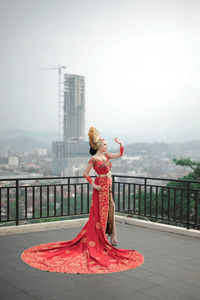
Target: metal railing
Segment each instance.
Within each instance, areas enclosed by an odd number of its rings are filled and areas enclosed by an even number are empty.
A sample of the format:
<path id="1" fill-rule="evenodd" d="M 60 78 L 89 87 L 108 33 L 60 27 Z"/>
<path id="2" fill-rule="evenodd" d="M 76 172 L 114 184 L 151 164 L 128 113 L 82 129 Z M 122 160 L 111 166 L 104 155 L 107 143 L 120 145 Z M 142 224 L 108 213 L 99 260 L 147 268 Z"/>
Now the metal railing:
<path id="1" fill-rule="evenodd" d="M 8 222 L 13 222 L 17 225 L 21 222 L 25 222 L 29 220 L 74 216 L 89 214 L 91 197 L 92 197 L 92 188 L 82 175 L 76 177 L 49 177 L 0 179 L 0 224 Z M 112 175 L 113 183 L 112 191 L 116 206 L 115 208 L 116 212 L 125 213 L 134 216 L 134 215 L 175 224 L 189 228 L 200 229 L 200 181 L 190 181 L 186 180 L 129 176 L 117 175 Z"/>
<path id="2" fill-rule="evenodd" d="M 163 222 L 187 227 L 187 229 L 193 228 L 194 229 L 200 230 L 200 181 L 163 178 L 139 177 L 133 176 L 113 175 L 113 193 L 116 205 L 116 211 L 126 213 L 130 215 L 137 215 L 156 220 L 162 220 Z"/>

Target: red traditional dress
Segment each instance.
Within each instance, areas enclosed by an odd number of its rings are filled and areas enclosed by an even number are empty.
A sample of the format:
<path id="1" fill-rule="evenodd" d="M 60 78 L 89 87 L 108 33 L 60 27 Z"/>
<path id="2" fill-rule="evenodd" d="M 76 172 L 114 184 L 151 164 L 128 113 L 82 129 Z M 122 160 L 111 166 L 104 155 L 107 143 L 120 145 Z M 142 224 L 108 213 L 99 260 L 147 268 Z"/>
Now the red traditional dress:
<path id="1" fill-rule="evenodd" d="M 144 263 L 144 256 L 135 250 L 122 249 L 118 249 L 110 244 L 106 236 L 106 233 L 111 234 L 113 226 L 114 206 L 111 192 L 112 180 L 110 175 L 111 165 L 112 165 L 109 159 L 109 154 L 107 154 L 105 162 L 96 158 L 92 158 L 89 162 L 93 164 L 93 167 L 97 174 L 95 181 L 96 184 L 101 186 L 101 190 L 93 189 L 93 192 L 88 221 L 78 235 L 74 239 L 67 241 L 52 242 L 35 246 L 24 251 L 21 256 L 22 260 L 33 267 L 43 270 L 52 272 L 73 273 L 106 273 L 117 272 L 135 268 Z"/>

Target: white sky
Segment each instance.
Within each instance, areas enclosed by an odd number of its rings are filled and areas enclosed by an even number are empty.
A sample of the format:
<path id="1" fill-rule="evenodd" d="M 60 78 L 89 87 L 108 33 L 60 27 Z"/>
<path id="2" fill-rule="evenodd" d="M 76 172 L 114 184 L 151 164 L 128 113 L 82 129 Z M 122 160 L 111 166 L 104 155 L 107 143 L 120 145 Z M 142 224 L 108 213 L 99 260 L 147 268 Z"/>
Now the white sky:
<path id="1" fill-rule="evenodd" d="M 1 42 L 0 53 L 0 79 L 1 83 L 0 96 L 0 130 L 11 128 L 20 128 L 30 130 L 57 130 L 58 126 L 57 71 L 33 71 L 38 68 L 55 67 L 59 64 L 66 65 L 69 73 L 84 75 L 86 79 L 86 118 L 87 130 L 90 125 L 95 125 L 102 134 L 120 135 L 121 138 L 128 137 L 134 141 L 145 140 L 181 141 L 200 138 L 200 123 L 199 119 L 200 93 L 200 0 L 188 0 L 65 0 L 0 0 L 0 38 Z"/>

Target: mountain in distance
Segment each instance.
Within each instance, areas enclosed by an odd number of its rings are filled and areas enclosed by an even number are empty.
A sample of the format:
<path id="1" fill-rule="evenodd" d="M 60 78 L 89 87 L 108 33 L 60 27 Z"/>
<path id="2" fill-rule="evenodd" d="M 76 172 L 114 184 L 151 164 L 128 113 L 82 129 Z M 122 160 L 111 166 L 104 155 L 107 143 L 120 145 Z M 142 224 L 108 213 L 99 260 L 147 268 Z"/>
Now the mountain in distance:
<path id="1" fill-rule="evenodd" d="M 0 131 L 0 140 L 4 140 L 13 139 L 23 136 L 26 136 L 27 135 L 27 131 L 20 129 L 6 129 L 8 130 Z"/>
<path id="2" fill-rule="evenodd" d="M 191 155 L 193 156 L 193 154 L 199 158 L 200 152 L 200 137 L 199 133 L 198 128 L 186 128 L 188 129 L 179 128 L 176 130 L 172 130 L 168 132 L 164 132 L 158 128 L 157 130 L 152 130 L 148 129 L 145 131 L 139 128 L 137 129 L 131 128 L 126 132 L 117 132 L 117 136 L 124 142 L 126 150 L 126 155 L 137 155 L 142 152 L 146 152 L 148 154 L 156 154 L 166 153 L 171 156 L 172 155 L 186 154 L 191 151 Z M 108 151 L 116 151 L 119 147 L 113 140 L 114 137 L 112 133 L 105 132 L 104 136 L 108 144 Z"/>
<path id="3" fill-rule="evenodd" d="M 19 137 L 11 139 L 0 140 L 0 149 L 2 149 L 7 145 L 9 146 L 11 154 L 12 153 L 18 153 L 29 152 L 33 152 L 37 149 L 40 148 L 44 148 L 48 150 L 49 152 L 51 149 L 50 144 L 47 144 L 41 141 L 35 140 L 25 136 L 26 137 L 20 136 L 22 137 Z"/>
<path id="4" fill-rule="evenodd" d="M 7 129 L 9 130 L 0 131 L 0 141 L 2 140 L 6 140 L 15 139 L 21 137 L 26 137 L 35 140 L 41 141 L 46 144 L 51 144 L 51 142 L 57 139 L 57 132 L 53 130 L 43 131 L 29 131 L 21 129 Z"/>
<path id="5" fill-rule="evenodd" d="M 8 129 L 10 130 L 5 130 L 0 132 L 0 148 L 2 149 L 4 146 L 9 145 L 10 149 L 10 151 L 14 153 L 25 152 L 32 152 L 39 148 L 45 148 L 50 151 L 51 151 L 51 145 L 52 141 L 56 140 L 57 136 L 57 135 L 56 131 L 28 131 L 20 129 Z"/>
<path id="6" fill-rule="evenodd" d="M 128 131 L 116 132 L 107 132 L 103 133 L 103 136 L 109 144 L 113 146 L 116 145 L 113 139 L 116 136 L 120 138 L 125 144 L 146 143 L 168 143 L 166 144 L 181 143 L 189 142 L 196 140 L 200 140 L 200 136 L 199 132 L 200 132 L 198 128 L 191 128 L 185 129 L 179 128 L 176 130 L 167 131 L 163 131 L 158 129 L 156 130 L 152 130 L 148 129 L 145 131 L 139 128 L 138 130 L 134 128 L 130 128 Z"/>
<path id="7" fill-rule="evenodd" d="M 165 155 L 169 157 L 175 157 L 185 156 L 199 157 L 200 159 L 200 140 L 193 140 L 195 141 L 191 141 L 180 143 L 172 143 L 170 144 L 162 142 L 146 143 L 138 143 L 130 144 L 126 145 L 126 149 L 125 153 L 129 156 L 140 155 L 141 153 L 150 155 L 155 156 Z"/>
<path id="8" fill-rule="evenodd" d="M 52 147 L 52 141 L 57 141 L 57 133 L 55 130 L 41 131 L 29 131 L 21 129 L 8 129 L 0 132 L 0 148 L 9 144 L 11 152 L 32 152 L 39 148 L 45 148 L 50 152 Z M 119 134 L 119 138 L 123 138 L 123 141 L 126 147 L 126 155 L 136 155 L 142 152 L 146 152 L 150 154 L 160 154 L 164 152 L 169 153 L 182 153 L 188 151 L 193 151 L 196 153 L 200 153 L 200 140 L 194 140 L 176 143 L 160 142 L 156 142 L 144 139 L 145 142 L 139 141 L 134 136 L 123 134 Z M 103 137 L 105 138 L 108 144 L 108 152 L 118 151 L 119 145 L 113 140 L 115 136 L 105 132 Z"/>

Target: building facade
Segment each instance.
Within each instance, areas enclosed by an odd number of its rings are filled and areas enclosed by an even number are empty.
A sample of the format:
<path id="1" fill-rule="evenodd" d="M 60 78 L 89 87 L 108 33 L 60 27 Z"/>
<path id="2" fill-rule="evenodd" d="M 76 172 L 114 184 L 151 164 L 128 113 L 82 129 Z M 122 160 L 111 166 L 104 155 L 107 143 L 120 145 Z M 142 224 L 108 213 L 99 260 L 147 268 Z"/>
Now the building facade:
<path id="1" fill-rule="evenodd" d="M 52 143 L 52 159 L 53 173 L 56 175 L 73 176 L 77 175 L 82 175 L 82 173 L 88 158 L 88 152 L 89 144 L 85 140 L 85 77 L 83 76 L 71 74 L 64 74 L 64 85 L 63 128 L 63 141 L 56 141 Z"/>
<path id="2" fill-rule="evenodd" d="M 83 76 L 71 74 L 64 74 L 64 126 L 63 130 L 64 132 L 64 141 L 75 140 L 85 140 L 85 77 Z"/>
<path id="3" fill-rule="evenodd" d="M 89 147 L 88 146 L 88 142 L 79 140 L 80 141 L 70 141 L 69 143 L 65 141 L 54 141 L 52 144 L 52 151 L 53 155 L 52 160 L 53 172 L 55 175 L 74 176 L 82 176 L 83 172 L 88 160 L 88 155 L 89 155 L 88 151 Z"/>

